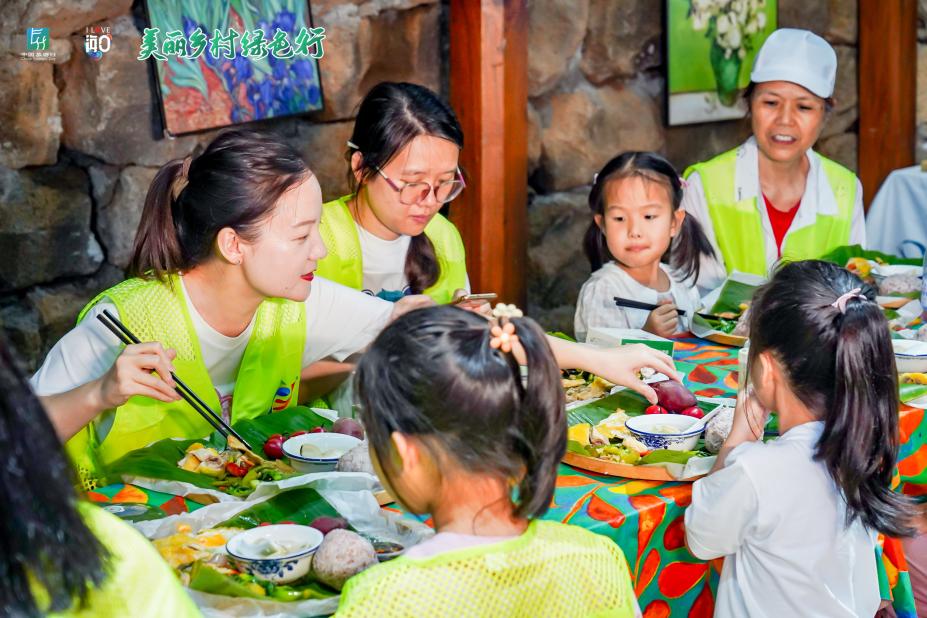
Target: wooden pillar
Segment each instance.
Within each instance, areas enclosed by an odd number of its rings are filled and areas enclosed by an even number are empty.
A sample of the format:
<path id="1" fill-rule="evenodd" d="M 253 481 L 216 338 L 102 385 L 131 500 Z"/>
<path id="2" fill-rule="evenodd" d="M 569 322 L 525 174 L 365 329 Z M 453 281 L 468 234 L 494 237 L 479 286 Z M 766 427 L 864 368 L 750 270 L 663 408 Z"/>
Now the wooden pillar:
<path id="1" fill-rule="evenodd" d="M 884 179 L 892 170 L 912 165 L 914 161 L 916 121 L 917 0 L 859 0 L 859 133 L 858 156 L 859 176 L 863 186 L 867 208 Z"/>
<path id="2" fill-rule="evenodd" d="M 450 217 L 461 232 L 467 253 L 468 271 L 473 292 L 498 292 L 501 301 L 524 305 L 526 296 L 527 178 L 527 17 L 526 0 L 450 0 L 450 100 L 462 124 L 465 142 L 460 162 L 468 177 L 468 188 L 450 206 Z"/>

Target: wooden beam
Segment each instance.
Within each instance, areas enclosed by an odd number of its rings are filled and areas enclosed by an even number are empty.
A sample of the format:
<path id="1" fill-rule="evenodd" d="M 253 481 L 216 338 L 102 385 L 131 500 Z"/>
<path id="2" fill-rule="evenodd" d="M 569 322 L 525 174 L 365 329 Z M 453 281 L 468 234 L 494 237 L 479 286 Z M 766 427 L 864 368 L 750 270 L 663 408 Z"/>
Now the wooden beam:
<path id="1" fill-rule="evenodd" d="M 465 142 L 460 161 L 468 177 L 468 189 L 450 205 L 450 217 L 461 232 L 466 249 L 469 276 L 473 292 L 497 292 L 501 300 L 523 306 L 526 298 L 525 272 L 527 225 L 527 0 L 450 0 L 450 101 L 462 124 Z"/>
<path id="2" fill-rule="evenodd" d="M 859 132 L 858 155 L 859 176 L 863 186 L 867 210 L 869 204 L 885 178 L 892 170 L 912 165 L 914 161 L 916 120 L 917 0 L 859 0 Z"/>

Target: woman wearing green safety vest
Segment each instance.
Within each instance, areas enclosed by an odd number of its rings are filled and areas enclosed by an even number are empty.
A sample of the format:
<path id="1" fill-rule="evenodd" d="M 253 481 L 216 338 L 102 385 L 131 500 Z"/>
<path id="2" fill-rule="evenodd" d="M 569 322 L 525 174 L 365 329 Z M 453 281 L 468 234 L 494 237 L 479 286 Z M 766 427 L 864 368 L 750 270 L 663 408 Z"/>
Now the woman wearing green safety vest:
<path id="1" fill-rule="evenodd" d="M 101 478 L 101 467 L 128 452 L 167 437 L 192 438 L 208 435 L 212 427 L 172 390 L 171 369 L 211 406 L 233 423 L 297 404 L 300 370 L 325 356 L 342 359 L 365 348 L 392 316 L 431 300 L 419 295 L 394 305 L 322 279 L 313 280 L 317 262 L 326 255 L 319 231 L 321 192 L 315 177 L 295 150 L 271 137 L 239 129 L 219 135 L 200 156 L 169 162 L 158 173 L 148 191 L 130 267 L 133 277 L 101 293 L 81 312 L 78 325 L 56 344 L 31 382 L 44 397 L 52 420 L 75 463 L 84 488 L 92 488 Z M 126 347 L 94 318 L 105 309 L 115 314 L 145 343 Z"/>
<path id="2" fill-rule="evenodd" d="M 361 102 L 346 156 L 350 165 L 349 177 L 353 193 L 323 205 L 322 235 L 328 249 L 328 256 L 319 262 L 319 275 L 392 302 L 409 294 L 426 294 L 440 304 L 451 302 L 455 295 L 469 291 L 464 249 L 459 232 L 438 210 L 453 199 L 466 187 L 458 164 L 459 152 L 463 145 L 463 134 L 453 110 L 429 89 L 415 84 L 384 82 L 375 86 Z"/>
<path id="3" fill-rule="evenodd" d="M 329 356 L 339 361 L 364 349 L 392 317 L 434 301 L 424 296 L 406 296 L 393 304 L 313 275 L 318 261 L 327 254 L 318 229 L 323 206 L 318 181 L 294 150 L 270 137 L 242 129 L 220 134 L 199 157 L 169 162 L 157 173 L 147 195 L 130 270 L 133 277 L 101 293 L 81 312 L 78 325 L 56 344 L 32 379 L 60 439 L 66 441 L 84 488 L 93 488 L 103 479 L 103 467 L 128 452 L 164 438 L 199 438 L 211 433 L 211 426 L 174 392 L 170 371 L 175 372 L 212 407 L 233 423 L 296 405 L 301 369 Z M 675 376 L 670 357 L 640 345 L 609 349 L 582 345 L 551 338 L 549 342 L 561 367 L 585 370 L 634 389 L 656 402 L 656 394 L 637 377 L 645 365 Z M 144 343 L 126 347 L 94 318 L 105 309 L 115 313 Z"/>
<path id="4" fill-rule="evenodd" d="M 766 275 L 771 265 L 780 259 L 795 260 L 818 258 L 836 247 L 851 244 L 865 244 L 865 226 L 861 184 L 851 171 L 811 150 L 822 130 L 828 112 L 832 107 L 837 61 L 833 48 L 822 38 L 807 30 L 781 29 L 772 33 L 757 55 L 745 96 L 749 105 L 753 134 L 743 145 L 687 169 L 683 208 L 700 222 L 721 261 L 704 260 L 698 283 L 701 289 L 715 288 L 729 272 L 738 271 Z"/>
<path id="5" fill-rule="evenodd" d="M 5 340 L 0 336 L 0 448 L 4 455 L 4 465 L 0 467 L 0 494 L 4 503 L 0 511 L 0 538 L 4 547 L 0 555 L 0 615 L 17 617 L 88 618 L 158 618 L 162 617 L 195 618 L 202 616 L 171 570 L 154 548 L 139 532 L 102 508 L 78 497 L 73 486 L 73 474 L 47 415 L 21 373 Z"/>

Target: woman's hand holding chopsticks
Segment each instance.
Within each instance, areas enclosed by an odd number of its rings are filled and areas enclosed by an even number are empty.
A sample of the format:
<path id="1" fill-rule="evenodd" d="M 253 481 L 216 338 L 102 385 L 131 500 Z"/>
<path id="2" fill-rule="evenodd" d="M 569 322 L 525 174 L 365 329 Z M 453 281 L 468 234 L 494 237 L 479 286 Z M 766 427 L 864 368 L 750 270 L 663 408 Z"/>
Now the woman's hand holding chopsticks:
<path id="1" fill-rule="evenodd" d="M 158 343 L 141 343 L 126 346 L 108 371 L 101 377 L 69 391 L 40 397 L 59 438 L 63 442 L 69 439 L 102 412 L 122 405 L 133 395 L 147 396 L 170 404 L 182 398 L 173 390 L 174 382 L 170 374 L 172 362 L 176 355 L 175 350 L 166 350 Z"/>
<path id="2" fill-rule="evenodd" d="M 133 396 L 142 395 L 167 403 L 179 401 L 181 397 L 175 390 L 176 384 L 170 375 L 173 370 L 172 362 L 177 353 L 171 349 L 165 350 L 160 343 L 150 342 L 126 346 L 109 371 L 100 378 L 100 398 L 103 411 L 124 405 Z"/>

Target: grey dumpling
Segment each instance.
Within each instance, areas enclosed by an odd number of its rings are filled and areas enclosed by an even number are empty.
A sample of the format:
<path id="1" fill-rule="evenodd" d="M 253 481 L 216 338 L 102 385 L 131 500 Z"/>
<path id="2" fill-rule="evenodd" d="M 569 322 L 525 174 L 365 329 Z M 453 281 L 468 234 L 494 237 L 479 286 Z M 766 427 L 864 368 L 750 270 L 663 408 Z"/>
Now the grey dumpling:
<path id="1" fill-rule="evenodd" d="M 375 473 L 370 456 L 367 442 L 365 441 L 346 452 L 341 458 L 336 465 L 335 470 L 341 472 L 362 472 L 375 475 Z"/>
<path id="2" fill-rule="evenodd" d="M 312 563 L 312 569 L 315 576 L 318 580 L 340 591 L 346 581 L 351 577 L 378 563 L 375 549 L 370 541 L 349 530 L 336 529 L 329 532 L 313 556 Z"/>
<path id="3" fill-rule="evenodd" d="M 716 416 L 709 421 L 705 431 L 704 437 L 705 449 L 712 453 L 717 453 L 720 449 L 730 432 L 732 427 L 734 412 L 733 408 L 728 407 L 719 412 Z"/>

